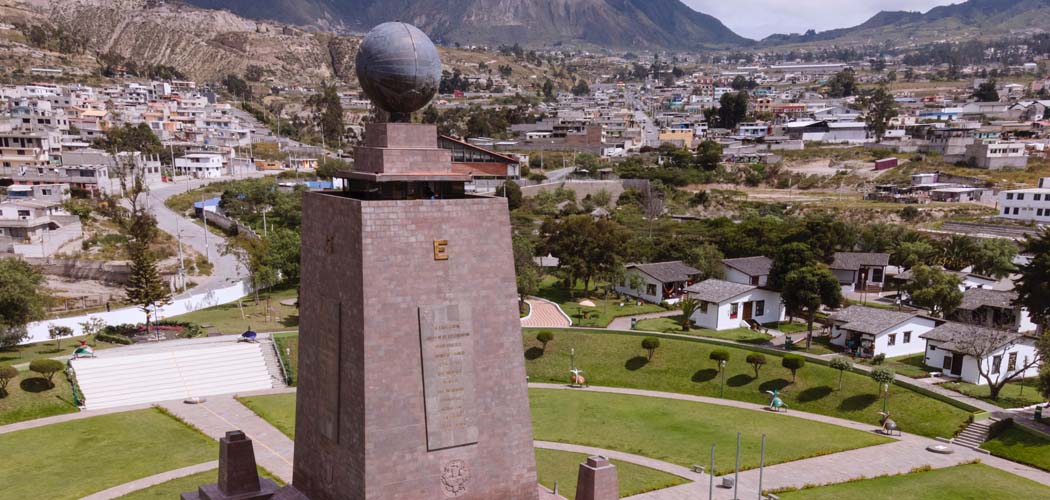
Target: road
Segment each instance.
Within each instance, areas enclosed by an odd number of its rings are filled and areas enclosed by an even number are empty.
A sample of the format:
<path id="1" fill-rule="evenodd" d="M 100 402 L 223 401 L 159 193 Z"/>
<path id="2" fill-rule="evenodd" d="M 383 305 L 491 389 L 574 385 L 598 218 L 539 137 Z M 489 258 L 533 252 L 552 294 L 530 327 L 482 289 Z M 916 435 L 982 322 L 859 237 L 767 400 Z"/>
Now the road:
<path id="1" fill-rule="evenodd" d="M 657 147 L 660 144 L 659 139 L 658 128 L 653 121 L 644 110 L 644 105 L 632 90 L 628 89 L 624 92 L 628 104 L 634 111 L 635 115 L 635 119 L 641 127 L 643 132 L 643 146 Z"/>

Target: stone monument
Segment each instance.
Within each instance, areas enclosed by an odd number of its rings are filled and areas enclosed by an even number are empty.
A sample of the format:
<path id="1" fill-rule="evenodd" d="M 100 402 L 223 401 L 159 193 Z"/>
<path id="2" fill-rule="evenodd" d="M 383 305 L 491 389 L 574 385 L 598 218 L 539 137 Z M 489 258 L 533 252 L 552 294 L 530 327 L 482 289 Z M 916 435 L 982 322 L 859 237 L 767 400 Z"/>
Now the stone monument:
<path id="1" fill-rule="evenodd" d="M 509 214 L 505 199 L 468 195 L 463 187 L 470 177 L 451 172 L 451 152 L 438 147 L 436 126 L 409 123 L 410 114 L 426 105 L 437 91 L 442 66 L 436 50 L 427 36 L 411 25 L 397 22 L 378 25 L 363 39 L 357 59 L 357 78 L 375 105 L 389 115 L 389 121 L 368 124 L 363 145 L 356 150 L 354 169 L 337 175 L 347 181 L 345 191 L 306 193 L 303 203 L 300 349 L 294 480 L 277 498 L 418 500 L 454 498 L 465 500 L 536 500 L 538 493 L 513 263 Z"/>
<path id="2" fill-rule="evenodd" d="M 220 441 L 220 454 L 217 484 L 201 486 L 197 492 L 182 494 L 181 500 L 268 500 L 278 491 L 278 486 L 272 480 L 259 478 L 255 460 L 252 441 L 241 431 L 229 431 Z"/>
<path id="3" fill-rule="evenodd" d="M 607 458 L 600 456 L 592 456 L 587 458 L 585 462 L 580 464 L 579 468 L 576 495 L 576 500 L 619 500 L 618 477 L 615 466 L 610 463 Z"/>

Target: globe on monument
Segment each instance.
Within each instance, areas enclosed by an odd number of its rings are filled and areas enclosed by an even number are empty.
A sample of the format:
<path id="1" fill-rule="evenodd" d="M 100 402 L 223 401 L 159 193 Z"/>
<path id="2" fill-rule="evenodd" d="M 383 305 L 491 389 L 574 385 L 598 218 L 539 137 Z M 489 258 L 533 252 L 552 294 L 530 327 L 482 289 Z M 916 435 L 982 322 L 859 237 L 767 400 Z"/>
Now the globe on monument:
<path id="1" fill-rule="evenodd" d="M 426 106 L 438 91 L 442 69 L 440 57 L 436 48 L 428 36 L 414 26 L 400 22 L 387 22 L 374 27 L 362 40 L 356 59 L 356 73 L 363 90 L 376 106 L 392 114 L 394 121 L 407 121 L 407 115 Z"/>

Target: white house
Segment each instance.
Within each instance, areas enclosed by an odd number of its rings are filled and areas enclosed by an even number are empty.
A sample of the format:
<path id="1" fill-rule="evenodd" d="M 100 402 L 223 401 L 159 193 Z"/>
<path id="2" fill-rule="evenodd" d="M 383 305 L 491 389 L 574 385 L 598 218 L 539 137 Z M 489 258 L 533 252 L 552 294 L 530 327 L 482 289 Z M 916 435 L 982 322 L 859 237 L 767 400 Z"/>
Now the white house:
<path id="1" fill-rule="evenodd" d="M 965 323 L 985 326 L 991 328 L 1004 328 L 1023 333 L 1034 332 L 1037 328 L 1027 309 L 1015 304 L 1019 294 L 1013 291 L 1002 291 L 983 288 L 972 288 L 965 290 L 962 301 L 949 317 L 949 319 Z"/>
<path id="2" fill-rule="evenodd" d="M 919 336 L 934 329 L 945 321 L 907 312 L 897 311 L 854 305 L 841 310 L 828 317 L 833 323 L 831 333 L 831 342 L 845 348 L 847 352 L 853 353 L 859 357 L 869 358 L 882 353 L 887 357 L 905 356 L 924 352 L 926 346 Z"/>
<path id="3" fill-rule="evenodd" d="M 757 286 L 766 286 L 769 274 L 772 264 L 772 259 L 764 256 L 749 257 L 732 259 L 725 259 L 722 261 L 724 272 L 725 280 L 736 283 Z"/>
<path id="4" fill-rule="evenodd" d="M 885 281 L 885 269 L 889 262 L 889 254 L 881 253 L 835 252 L 833 263 L 829 266 L 832 272 L 838 279 L 844 291 L 869 292 L 881 292 Z"/>
<path id="5" fill-rule="evenodd" d="M 175 159 L 175 170 L 178 175 L 190 175 L 196 178 L 212 178 L 221 177 L 224 173 L 223 155 L 211 153 L 192 153 Z"/>
<path id="6" fill-rule="evenodd" d="M 714 330 L 726 330 L 750 327 L 749 322 L 753 321 L 761 324 L 782 321 L 785 316 L 780 293 L 756 286 L 715 279 L 709 279 L 686 288 L 688 297 L 699 300 L 701 306 L 689 319 L 698 326 Z"/>
<path id="7" fill-rule="evenodd" d="M 1034 188 L 1002 191 L 999 195 L 999 216 L 1008 219 L 1026 221 L 1032 221 L 1043 224 L 1050 224 L 1050 177 L 1045 177 L 1040 179 L 1038 187 Z"/>
<path id="8" fill-rule="evenodd" d="M 700 271 L 680 261 L 641 264 L 627 264 L 622 282 L 614 287 L 618 293 L 637 298 L 657 304 L 664 302 L 675 303 L 679 301 L 688 286 L 693 284 L 700 275 Z"/>
<path id="9" fill-rule="evenodd" d="M 979 362 L 984 366 L 984 371 L 994 379 L 1006 377 L 1025 369 L 1037 356 L 1035 335 L 1013 332 L 1005 334 L 980 326 L 949 322 L 921 335 L 926 344 L 925 355 L 925 363 L 929 366 L 943 369 L 943 373 L 957 378 L 968 383 L 982 385 L 987 384 L 987 380 L 980 376 Z M 1001 345 L 980 359 L 962 352 L 968 350 L 966 337 L 972 335 L 988 335 L 990 339 L 1001 340 Z M 1036 376 L 1040 367 L 1036 365 L 1027 368 L 1018 378 Z"/>

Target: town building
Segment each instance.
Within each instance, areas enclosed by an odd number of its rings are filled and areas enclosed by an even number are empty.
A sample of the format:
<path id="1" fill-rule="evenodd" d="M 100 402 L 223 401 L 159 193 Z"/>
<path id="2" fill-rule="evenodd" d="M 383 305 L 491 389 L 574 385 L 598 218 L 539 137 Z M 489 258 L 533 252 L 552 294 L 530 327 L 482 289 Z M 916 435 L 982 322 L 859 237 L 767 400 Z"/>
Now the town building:
<path id="1" fill-rule="evenodd" d="M 889 254 L 881 253 L 835 252 L 834 261 L 829 267 L 838 280 L 845 292 L 859 292 L 876 293 L 882 291 L 885 280 L 885 269 L 889 264 Z"/>
<path id="2" fill-rule="evenodd" d="M 759 325 L 781 321 L 786 317 L 780 294 L 774 291 L 756 286 L 715 279 L 709 279 L 686 288 L 687 297 L 700 301 L 700 308 L 689 318 L 696 326 L 713 330 L 728 330 L 740 328 L 754 328 Z"/>
<path id="3" fill-rule="evenodd" d="M 920 335 L 926 343 L 924 361 L 927 366 L 942 369 L 942 375 L 975 385 L 985 385 L 989 382 L 979 374 L 983 370 L 995 381 L 1021 372 L 1018 378 L 1037 376 L 1040 364 L 1029 366 L 1038 356 L 1036 345 L 1037 339 L 1034 335 L 1012 331 L 994 330 L 984 326 L 948 322 Z M 980 351 L 986 352 L 984 356 L 976 357 L 971 354 Z M 993 340 L 1000 345 L 984 348 Z"/>
<path id="4" fill-rule="evenodd" d="M 764 256 L 749 257 L 732 259 L 725 259 L 722 261 L 725 280 L 740 284 L 764 287 L 767 285 L 769 275 L 772 264 L 772 259 Z"/>
<path id="5" fill-rule="evenodd" d="M 888 357 L 904 356 L 924 352 L 925 344 L 919 336 L 936 328 L 944 321 L 911 312 L 897 311 L 854 305 L 831 314 L 828 319 L 832 321 L 831 334 L 831 343 L 842 347 L 853 356 L 867 358 L 882 354 Z"/>
<path id="6" fill-rule="evenodd" d="M 693 284 L 700 275 L 700 271 L 680 261 L 665 262 L 642 264 L 630 264 L 626 265 L 623 280 L 613 288 L 618 293 L 653 303 L 677 303 L 685 293 L 686 288 Z"/>
<path id="7" fill-rule="evenodd" d="M 1045 177 L 1040 180 L 1037 188 L 1018 189 L 1002 191 L 999 195 L 999 217 L 1007 219 L 1046 224 L 1050 224 L 1050 177 Z"/>

